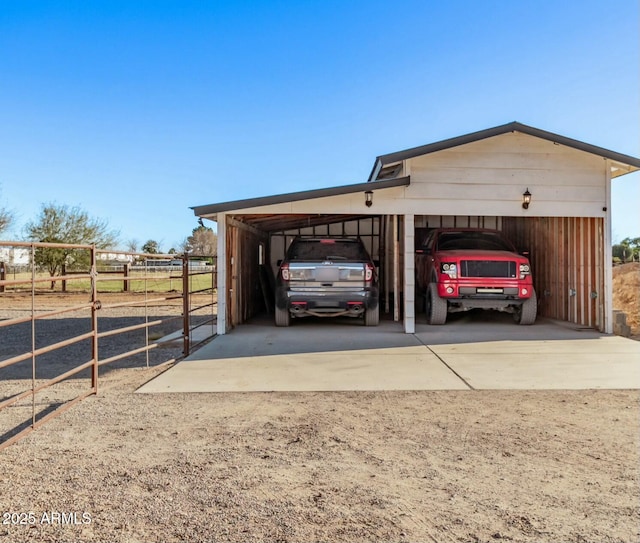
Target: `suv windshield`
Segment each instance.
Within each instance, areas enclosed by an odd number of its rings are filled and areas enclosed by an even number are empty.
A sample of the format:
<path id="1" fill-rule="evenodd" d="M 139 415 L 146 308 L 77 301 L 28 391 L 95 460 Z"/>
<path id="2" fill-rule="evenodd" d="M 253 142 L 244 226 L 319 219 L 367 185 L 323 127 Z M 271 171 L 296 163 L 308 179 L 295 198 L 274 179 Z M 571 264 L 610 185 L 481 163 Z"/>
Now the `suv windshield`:
<path id="1" fill-rule="evenodd" d="M 355 240 L 323 239 L 311 239 L 307 240 L 294 240 L 288 251 L 288 260 L 348 260 L 365 261 L 369 258 L 362 244 Z"/>
<path id="2" fill-rule="evenodd" d="M 505 240 L 497 234 L 489 232 L 447 232 L 441 233 L 438 239 L 438 251 L 455 250 L 487 250 L 514 251 L 514 248 Z"/>

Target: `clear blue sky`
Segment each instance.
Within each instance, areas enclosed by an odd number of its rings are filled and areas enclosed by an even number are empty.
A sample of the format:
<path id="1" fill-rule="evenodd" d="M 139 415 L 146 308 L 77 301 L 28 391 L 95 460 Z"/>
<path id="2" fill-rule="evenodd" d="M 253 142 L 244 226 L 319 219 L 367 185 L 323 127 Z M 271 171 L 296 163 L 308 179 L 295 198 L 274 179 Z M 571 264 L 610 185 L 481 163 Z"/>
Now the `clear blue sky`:
<path id="1" fill-rule="evenodd" d="M 45 201 L 79 206 L 120 232 L 123 247 L 128 239 L 156 239 L 165 251 L 181 242 L 198 224 L 189 206 L 366 181 L 376 156 L 503 124 L 514 120 L 619 152 L 640 157 L 640 61 L 638 0 L 425 1 L 326 0 L 256 1 L 12 1 L 0 0 L 0 206 L 15 210 L 18 221 L 9 238 L 18 237 L 25 222 L 34 219 Z M 633 174 L 613 181 L 614 238 L 640 235 L 640 176 Z"/>

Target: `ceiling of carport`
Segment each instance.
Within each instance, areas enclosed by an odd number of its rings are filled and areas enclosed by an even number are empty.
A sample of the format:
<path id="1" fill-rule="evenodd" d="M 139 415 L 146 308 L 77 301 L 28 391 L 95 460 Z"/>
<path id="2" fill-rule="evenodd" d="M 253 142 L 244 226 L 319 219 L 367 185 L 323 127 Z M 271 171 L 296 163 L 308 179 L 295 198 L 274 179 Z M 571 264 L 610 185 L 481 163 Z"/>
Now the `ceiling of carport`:
<path id="1" fill-rule="evenodd" d="M 281 231 L 335 223 L 365 218 L 371 215 L 347 215 L 341 214 L 337 215 L 319 214 L 245 214 L 243 215 L 232 215 L 233 218 L 262 231 L 267 232 Z"/>

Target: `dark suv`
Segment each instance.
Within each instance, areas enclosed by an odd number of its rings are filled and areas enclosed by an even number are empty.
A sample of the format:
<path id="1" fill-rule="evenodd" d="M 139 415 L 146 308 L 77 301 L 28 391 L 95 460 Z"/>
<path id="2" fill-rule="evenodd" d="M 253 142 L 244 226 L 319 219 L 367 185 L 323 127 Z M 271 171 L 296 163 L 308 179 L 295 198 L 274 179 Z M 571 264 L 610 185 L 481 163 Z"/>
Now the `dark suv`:
<path id="1" fill-rule="evenodd" d="M 448 313 L 478 308 L 499 310 L 512 313 L 517 323 L 525 325 L 534 323 L 537 311 L 537 301 L 532 279 L 530 262 L 526 256 L 518 253 L 511 243 L 496 230 L 465 228 L 443 228 L 431 231 L 428 235 L 423 248 L 426 263 L 421 267 L 423 275 L 417 279 L 425 289 L 427 319 L 430 324 L 444 324 Z"/>
<path id="2" fill-rule="evenodd" d="M 291 317 L 303 317 L 307 316 L 330 317 L 343 316 L 362 317 L 366 326 L 377 326 L 379 321 L 378 289 L 376 269 L 360 239 L 344 238 L 308 238 L 298 237 L 293 240 L 280 266 L 277 278 L 275 304 L 275 326 L 289 326 Z"/>

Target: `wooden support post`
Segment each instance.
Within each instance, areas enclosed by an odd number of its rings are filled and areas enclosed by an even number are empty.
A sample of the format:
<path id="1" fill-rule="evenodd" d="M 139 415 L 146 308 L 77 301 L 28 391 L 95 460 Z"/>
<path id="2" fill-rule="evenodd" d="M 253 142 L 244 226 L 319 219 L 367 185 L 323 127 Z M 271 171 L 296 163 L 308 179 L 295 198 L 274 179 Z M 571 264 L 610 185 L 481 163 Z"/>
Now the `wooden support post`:
<path id="1" fill-rule="evenodd" d="M 399 244 L 398 219 L 398 215 L 393 215 L 392 218 L 393 222 L 393 226 L 392 230 L 393 234 L 393 281 L 394 301 L 393 299 L 394 307 L 394 321 L 398 322 L 400 318 L 399 311 L 399 276 L 398 272 L 400 252 L 399 251 Z"/>
<path id="2" fill-rule="evenodd" d="M 226 335 L 227 294 L 227 242 L 227 236 L 226 215 L 222 213 L 218 213 L 216 218 L 217 222 L 217 302 L 217 335 Z"/>
<path id="3" fill-rule="evenodd" d="M 414 215 L 404 215 L 403 222 L 403 249 L 404 261 L 403 278 L 404 312 L 404 333 L 411 334 L 415 333 L 415 220 Z"/>
<path id="4" fill-rule="evenodd" d="M 6 280 L 6 266 L 4 262 L 0 261 L 0 281 L 2 281 Z M 5 291 L 5 287 L 4 285 L 0 285 L 0 293 L 6 292 Z"/>
<path id="5" fill-rule="evenodd" d="M 613 334 L 613 288 L 612 284 L 613 280 L 612 273 L 612 240 L 611 187 L 611 166 L 610 162 L 607 158 L 605 161 L 605 207 L 604 230 L 604 287 L 603 292 L 599 295 L 603 298 L 600 303 L 603 304 L 604 313 L 603 317 L 603 331 L 608 334 Z"/>

